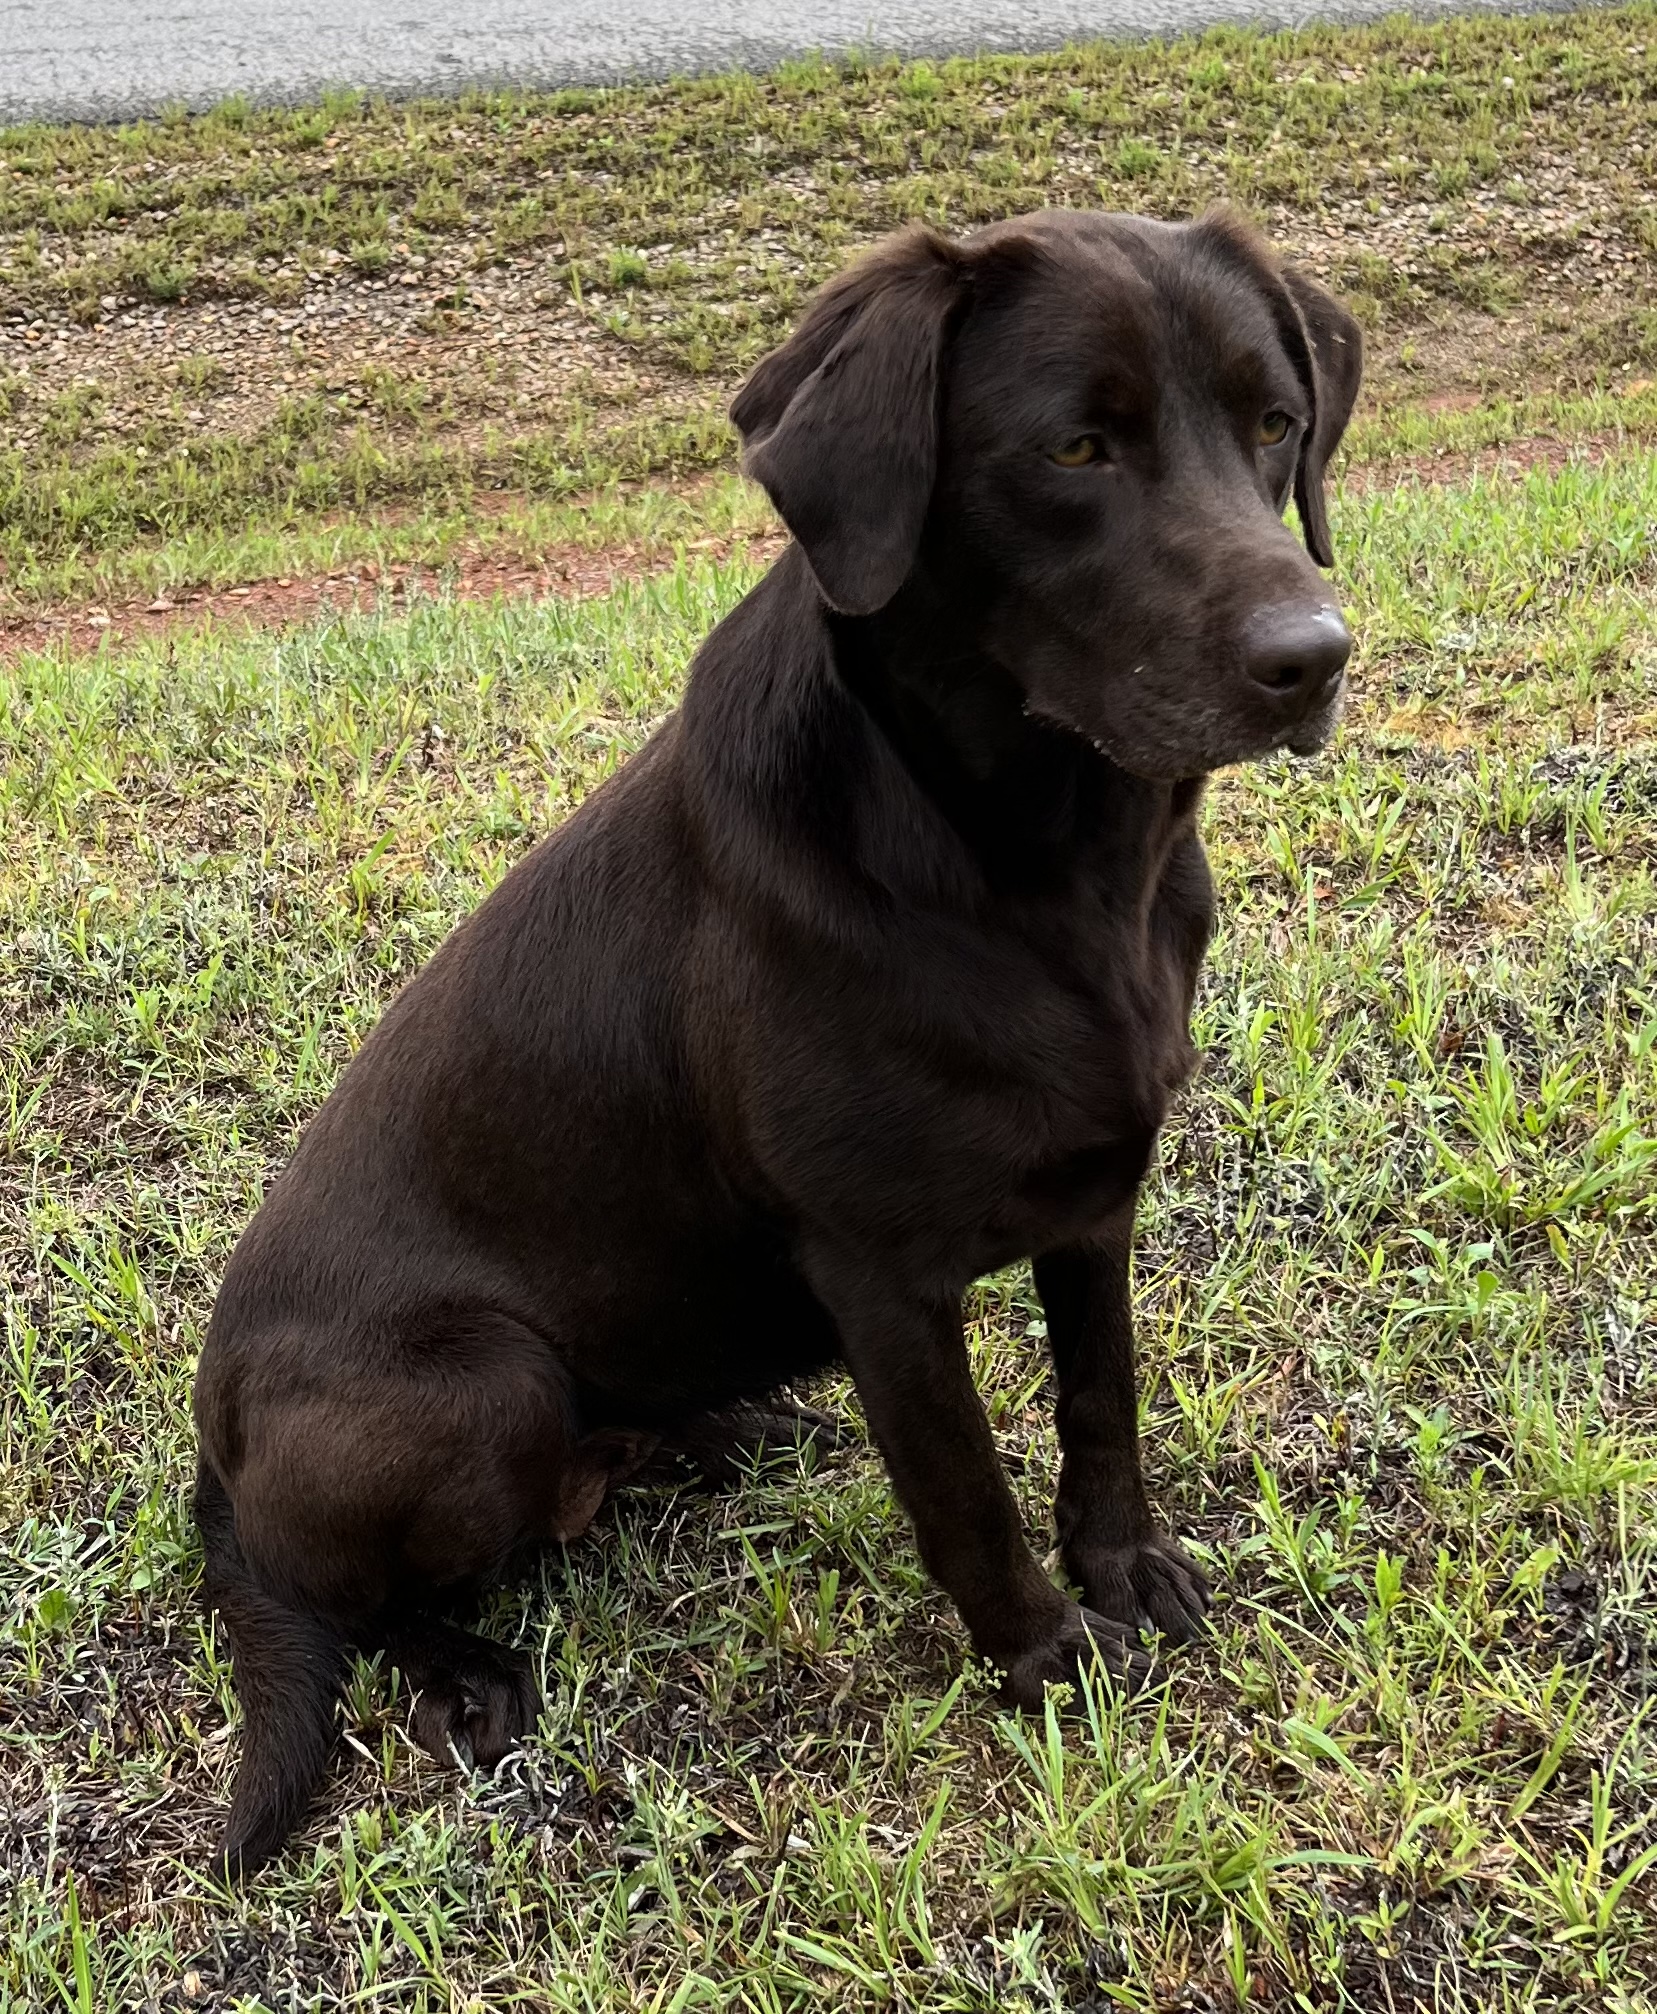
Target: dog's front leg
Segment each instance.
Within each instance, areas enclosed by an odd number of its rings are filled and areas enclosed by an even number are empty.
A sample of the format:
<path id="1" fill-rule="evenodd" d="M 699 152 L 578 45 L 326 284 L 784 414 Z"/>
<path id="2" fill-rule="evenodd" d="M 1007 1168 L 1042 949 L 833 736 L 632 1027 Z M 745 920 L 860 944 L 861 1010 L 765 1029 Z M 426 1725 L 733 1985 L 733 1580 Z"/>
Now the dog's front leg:
<path id="1" fill-rule="evenodd" d="M 806 1265 L 813 1284 L 839 1324 L 843 1353 L 900 1500 L 913 1522 L 923 1563 L 954 1601 L 979 1653 L 1007 1674 L 1007 1691 L 1018 1705 L 1040 1707 L 1045 1684 L 1067 1682 L 1095 1656 L 1116 1677 L 1138 1682 L 1149 1670 L 1133 1627 L 1085 1611 L 1052 1584 L 1029 1550 L 970 1371 L 958 1303 L 916 1294 L 851 1260 L 834 1259 Z"/>
<path id="2" fill-rule="evenodd" d="M 1047 1253 L 1034 1261 L 1035 1281 L 1047 1315 L 1049 1342 L 1059 1382 L 1057 1425 L 1063 1457 L 1055 1515 L 1064 1561 L 1090 1607 L 1125 1625 L 1145 1619 L 1174 1640 L 1188 1640 L 1199 1631 L 1210 1599 L 1205 1575 L 1157 1523 L 1148 1501 L 1141 1470 L 1130 1287 L 1131 1209 L 1094 1242 Z"/>

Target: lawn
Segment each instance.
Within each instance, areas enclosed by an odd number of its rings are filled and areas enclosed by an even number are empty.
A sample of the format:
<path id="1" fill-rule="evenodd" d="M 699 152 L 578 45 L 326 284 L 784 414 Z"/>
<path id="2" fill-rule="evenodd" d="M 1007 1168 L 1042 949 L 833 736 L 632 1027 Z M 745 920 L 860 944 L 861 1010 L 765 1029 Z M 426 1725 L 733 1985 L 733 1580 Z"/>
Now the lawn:
<path id="1" fill-rule="evenodd" d="M 844 1384 L 812 1394 L 846 1419 L 850 1444 L 813 1471 L 773 1466 L 737 1491 L 633 1491 L 491 1610 L 488 1627 L 536 1657 L 549 1709 L 538 1740 L 489 1779 L 442 1771 L 412 1748 L 385 1674 L 358 1671 L 326 1799 L 283 1861 L 233 1896 L 202 1873 L 237 1751 L 225 1649 L 198 1608 L 187 1393 L 214 1286 L 237 1232 L 358 1040 L 456 920 L 673 707 L 694 645 L 755 577 L 739 540 L 768 521 L 730 473 L 578 500 L 584 461 L 548 417 L 544 485 L 509 492 L 510 537 L 633 540 L 662 567 L 597 598 L 473 602 L 436 584 L 282 630 L 177 629 L 113 647 L 0 651 L 0 1562 L 0 2010 L 185 2009 L 944 2010 L 1657 2010 L 1657 1348 L 1657 437 L 1646 268 L 1604 282 L 1588 253 L 1553 244 L 1511 267 L 1512 302 L 1365 297 L 1378 371 L 1334 507 L 1339 586 L 1359 638 L 1353 714 L 1331 754 L 1223 776 L 1205 812 L 1224 916 L 1197 1013 L 1207 1066 L 1182 1101 L 1144 1204 L 1138 1286 L 1152 1490 L 1221 1588 L 1212 1641 L 1170 1657 L 1168 1687 L 1128 1704 L 1086 1692 L 1067 1723 L 1002 1711 L 914 1551 Z M 15 437 L 4 548 L 40 595 L 212 577 L 343 550 L 444 558 L 485 537 L 483 445 L 458 425 L 428 442 L 454 487 L 330 501 L 257 484 L 169 521 L 133 446 Z M 1392 76 L 1375 118 L 1421 118 L 1468 66 L 1526 79 L 1527 124 L 1492 113 L 1494 168 L 1626 193 L 1630 232 L 1650 216 L 1652 9 L 1189 46 L 1181 78 L 1220 63 L 1218 118 L 1265 118 L 1251 79 L 1314 66 L 1328 94 Z M 497 102 L 181 121 L 131 134 L 3 134 L 14 205 L 247 144 L 249 218 L 292 167 L 284 132 L 392 155 L 453 128 L 453 159 L 519 115 Z M 1097 92 L 1150 147 L 1186 96 L 1144 50 L 852 75 L 845 92 L 872 160 L 855 216 L 799 198 L 855 238 L 891 196 L 890 107 L 1043 131 L 1037 111 Z M 661 374 L 635 474 L 672 475 L 672 431 L 723 388 L 793 299 L 714 263 L 641 367 Z M 1021 1268 L 976 1290 L 969 1336 L 1007 1467 L 1041 1543 L 1057 1471 L 1039 1305 Z M 587 147 L 614 110 L 614 190 L 647 172 L 629 120 L 713 151 L 730 121 L 729 176 L 814 76 L 809 70 L 565 107 Z M 78 225 L 97 291 L 81 290 L 60 235 L 25 304 L 46 331 L 121 294 L 160 244 L 219 313 L 246 276 L 148 210 Z M 1082 192 L 1063 160 L 967 151 L 951 185 L 991 208 Z M 1281 149 L 1310 216 L 1344 189 L 1360 128 L 1334 149 Z M 1420 173 L 1448 172 L 1486 128 L 1439 105 Z M 688 352 L 713 299 L 760 304 L 704 368 Z M 113 517 L 51 516 L 95 470 Z M 658 242 L 619 210 L 591 255 Z M 759 148 L 752 201 L 783 203 L 789 182 Z M 841 240 L 820 220 L 793 273 L 833 260 Z M 1203 185 L 1149 179 L 1157 204 L 1200 199 Z"/>

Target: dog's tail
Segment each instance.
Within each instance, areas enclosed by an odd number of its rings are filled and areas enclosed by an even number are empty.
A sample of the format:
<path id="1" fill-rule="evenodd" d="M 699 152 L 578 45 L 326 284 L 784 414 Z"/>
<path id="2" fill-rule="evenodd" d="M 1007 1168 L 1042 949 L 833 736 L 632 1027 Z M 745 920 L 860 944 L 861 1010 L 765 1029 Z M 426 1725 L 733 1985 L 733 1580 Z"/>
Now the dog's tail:
<path id="1" fill-rule="evenodd" d="M 235 1681 L 244 1712 L 242 1758 L 218 1858 L 219 1870 L 231 1878 L 248 1874 L 275 1855 L 303 1815 L 321 1779 L 334 1741 L 335 1707 L 345 1663 L 346 1638 L 326 1619 L 283 1606 L 257 1583 L 238 1541 L 231 1502 L 217 1475 L 203 1459 L 198 1468 L 194 1514 L 204 1542 L 206 1595 L 229 1628 Z"/>

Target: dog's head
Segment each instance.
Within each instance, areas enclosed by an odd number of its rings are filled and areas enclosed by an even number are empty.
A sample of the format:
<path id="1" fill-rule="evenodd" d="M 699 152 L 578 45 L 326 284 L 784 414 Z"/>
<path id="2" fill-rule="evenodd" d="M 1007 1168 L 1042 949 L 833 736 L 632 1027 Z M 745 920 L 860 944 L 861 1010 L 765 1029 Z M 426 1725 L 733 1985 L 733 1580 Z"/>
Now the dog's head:
<path id="1" fill-rule="evenodd" d="M 1224 215 L 1185 225 L 1054 210 L 998 224 L 957 243 L 920 228 L 889 240 L 822 289 L 792 338 L 760 364 L 733 404 L 749 471 L 769 492 L 833 609 L 868 615 L 913 583 L 970 624 L 975 640 L 1023 685 L 1028 710 L 1086 736 L 1133 773 L 1175 779 L 1283 747 L 1309 751 L 1325 741 L 1336 720 L 1350 635 L 1314 563 L 1331 565 L 1324 470 L 1352 412 L 1361 374 L 1361 331 L 1326 291 L 1277 260 L 1249 229 Z M 1306 543 L 1303 551 L 1280 519 L 1292 494 Z"/>

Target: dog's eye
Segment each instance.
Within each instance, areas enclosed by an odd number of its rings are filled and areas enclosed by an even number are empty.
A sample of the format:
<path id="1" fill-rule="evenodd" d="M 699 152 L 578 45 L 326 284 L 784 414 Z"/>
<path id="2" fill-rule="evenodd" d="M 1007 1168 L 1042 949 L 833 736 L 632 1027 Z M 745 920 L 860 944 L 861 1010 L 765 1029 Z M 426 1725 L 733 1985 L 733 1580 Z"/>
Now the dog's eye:
<path id="1" fill-rule="evenodd" d="M 1290 431 L 1291 421 L 1286 413 L 1272 410 L 1263 417 L 1258 430 L 1258 441 L 1265 446 L 1274 446 L 1282 443 Z"/>
<path id="2" fill-rule="evenodd" d="M 1079 468 L 1102 458 L 1101 444 L 1096 436 L 1086 435 L 1078 437 L 1052 453 L 1051 460 L 1059 466 L 1066 468 Z"/>

